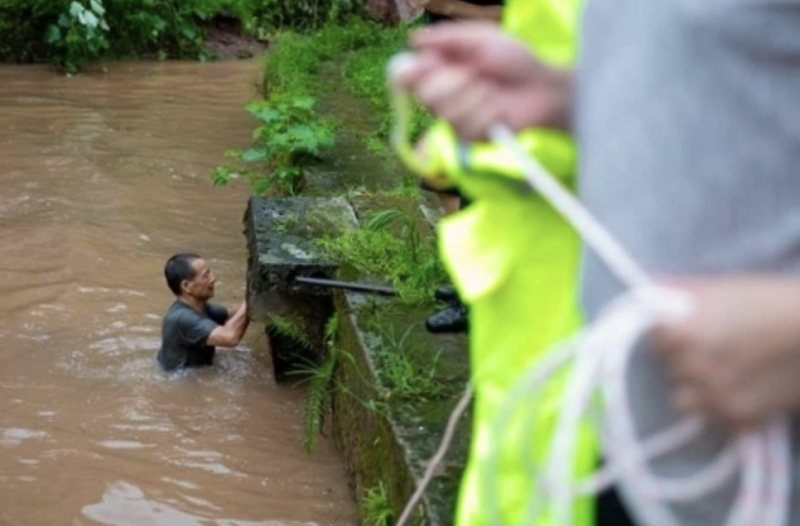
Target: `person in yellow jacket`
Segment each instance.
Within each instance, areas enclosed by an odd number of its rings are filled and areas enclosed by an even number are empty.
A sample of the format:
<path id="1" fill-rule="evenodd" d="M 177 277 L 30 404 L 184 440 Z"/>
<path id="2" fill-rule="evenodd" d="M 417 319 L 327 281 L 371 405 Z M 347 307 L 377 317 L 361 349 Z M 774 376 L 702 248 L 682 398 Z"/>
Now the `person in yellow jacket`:
<path id="1" fill-rule="evenodd" d="M 526 412 L 513 415 L 512 425 L 498 433 L 492 426 L 511 389 L 524 370 L 547 349 L 575 331 L 581 324 L 576 290 L 580 244 L 578 236 L 548 204 L 528 187 L 500 147 L 490 144 L 460 145 L 447 124 L 440 121 L 429 130 L 424 139 L 425 173 L 420 174 L 433 186 L 446 187 L 454 184 L 473 204 L 461 211 L 443 218 L 438 226 L 442 258 L 461 297 L 470 309 L 470 353 L 472 382 L 475 390 L 473 434 L 469 459 L 461 486 L 456 521 L 456 526 L 548 525 L 546 505 L 538 499 L 531 472 L 546 454 L 541 444 L 548 443 L 559 407 L 558 390 L 546 393 L 541 400 L 532 401 Z M 510 0 L 505 7 L 503 29 L 525 42 L 544 61 L 564 66 L 574 61 L 580 0 Z M 517 136 L 526 149 L 565 184 L 571 187 L 576 168 L 576 152 L 571 138 L 563 133 L 543 130 L 525 130 Z M 577 453 L 577 474 L 591 472 L 597 458 L 595 440 L 587 430 L 583 431 Z M 584 498 L 575 505 L 576 526 L 590 526 L 593 522 L 593 502 Z"/>

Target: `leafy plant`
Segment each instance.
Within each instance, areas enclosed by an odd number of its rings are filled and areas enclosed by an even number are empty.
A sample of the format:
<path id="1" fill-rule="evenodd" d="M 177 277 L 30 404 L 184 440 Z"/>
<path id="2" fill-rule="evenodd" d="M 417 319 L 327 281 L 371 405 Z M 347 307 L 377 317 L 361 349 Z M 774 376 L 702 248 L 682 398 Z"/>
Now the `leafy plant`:
<path id="1" fill-rule="evenodd" d="M 362 14 L 363 10 L 363 3 L 353 0 L 296 0 L 289 2 L 282 0 L 234 0 L 228 2 L 230 11 L 240 17 L 243 22 L 244 29 L 251 34 L 257 34 L 262 38 L 266 38 L 284 29 L 290 29 L 298 31 L 312 31 L 327 23 L 336 24 L 344 22 L 349 16 Z"/>
<path id="2" fill-rule="evenodd" d="M 395 324 L 389 323 L 382 323 L 377 318 L 371 326 L 381 340 L 375 348 L 375 359 L 379 378 L 389 397 L 399 397 L 407 399 L 424 400 L 436 399 L 444 394 L 444 387 L 435 380 L 438 364 L 441 354 L 441 350 L 434 352 L 430 360 L 413 360 L 410 355 L 415 352 L 409 339 L 415 326 L 410 326 L 401 334 L 396 333 Z M 427 356 L 431 354 L 426 348 L 421 356 Z"/>
<path id="3" fill-rule="evenodd" d="M 218 16 L 236 19 L 242 32 L 263 39 L 270 38 L 284 30 L 313 31 L 327 23 L 339 24 L 363 12 L 363 4 L 354 0 L 303 0 L 288 2 L 281 0 L 103 0 L 0 0 L 0 60 L 23 61 L 51 60 L 59 66 L 75 71 L 88 60 L 126 56 L 150 56 L 207 59 L 209 55 L 204 46 L 206 28 Z M 103 29 L 99 21 L 93 27 L 92 15 L 105 21 L 109 29 Z M 93 4 L 101 6 L 105 12 L 100 14 Z M 85 10 L 93 14 L 81 17 Z M 75 3 L 84 10 L 79 11 Z"/>
<path id="4" fill-rule="evenodd" d="M 333 259 L 352 266 L 363 275 L 382 277 L 389 280 L 396 289 L 404 302 L 411 304 L 424 304 L 432 302 L 432 290 L 448 279 L 437 254 L 434 236 L 422 234 L 420 220 L 414 215 L 397 207 L 371 213 L 364 219 L 362 228 L 351 230 L 337 237 L 327 237 L 317 241 L 321 248 Z"/>
<path id="5" fill-rule="evenodd" d="M 376 115 L 377 126 L 373 133 L 364 138 L 374 150 L 377 144 L 386 145 L 394 122 L 393 108 L 386 81 L 386 67 L 389 60 L 398 50 L 403 48 L 407 39 L 407 28 L 389 30 L 385 40 L 378 45 L 361 51 L 350 56 L 344 64 L 343 73 L 347 87 L 353 93 L 369 102 Z M 414 101 L 410 129 L 411 140 L 416 140 L 431 124 L 433 120 L 432 116 Z"/>
<path id="6" fill-rule="evenodd" d="M 231 151 L 225 154 L 248 164 L 262 165 L 262 170 L 233 168 L 227 165 L 218 166 L 212 173 L 212 182 L 221 187 L 242 174 L 250 181 L 254 193 L 262 194 L 274 188 L 283 193 L 293 194 L 298 191 L 302 178 L 303 166 L 320 155 L 323 150 L 334 144 L 334 134 L 332 124 L 314 111 L 315 98 L 299 95 L 291 96 L 278 94 L 265 101 L 255 101 L 247 104 L 247 111 L 261 122 L 252 134 L 257 143 L 245 151 Z"/>
<path id="7" fill-rule="evenodd" d="M 105 19 L 106 11 L 101 0 L 89 0 L 88 7 L 77 1 L 72 1 L 69 7 L 69 11 L 60 15 L 56 23 L 50 24 L 47 28 L 45 40 L 54 50 L 54 58 L 57 64 L 61 66 L 69 73 L 76 73 L 84 61 L 100 57 L 109 47 L 107 33 L 110 28 Z"/>
<path id="8" fill-rule="evenodd" d="M 364 519 L 366 526 L 389 526 L 393 523 L 394 513 L 390 505 L 386 488 L 383 481 L 379 481 L 377 485 L 366 489 L 362 498 Z"/>
<path id="9" fill-rule="evenodd" d="M 303 376 L 308 385 L 303 417 L 302 443 L 305 453 L 311 453 L 315 447 L 318 436 L 320 435 L 326 411 L 329 406 L 331 394 L 334 384 L 333 379 L 338 360 L 339 351 L 336 341 L 338 330 L 338 317 L 334 315 L 327 322 L 325 328 L 326 357 L 319 365 L 308 360 L 305 365 L 294 370 L 291 374 Z"/>
<path id="10" fill-rule="evenodd" d="M 290 317 L 274 314 L 269 315 L 269 322 L 270 326 L 275 332 L 292 340 L 307 348 L 311 348 L 313 345 L 304 326 Z"/>

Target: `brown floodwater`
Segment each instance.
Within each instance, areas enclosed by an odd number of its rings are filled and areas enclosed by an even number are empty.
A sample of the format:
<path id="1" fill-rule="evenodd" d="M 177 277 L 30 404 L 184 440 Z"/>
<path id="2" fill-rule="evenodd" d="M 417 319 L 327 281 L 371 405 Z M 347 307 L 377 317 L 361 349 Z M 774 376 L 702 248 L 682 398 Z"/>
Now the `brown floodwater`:
<path id="1" fill-rule="evenodd" d="M 334 526 L 355 524 L 355 512 L 341 457 L 328 439 L 321 439 L 315 453 L 308 457 L 301 448 L 302 389 L 274 383 L 262 326 L 252 325 L 243 344 L 235 350 L 219 350 L 214 368 L 169 376 L 160 373 L 153 359 L 160 343 L 160 319 L 172 299 L 162 277 L 163 262 L 175 251 L 198 251 L 209 260 L 218 277 L 216 301 L 231 306 L 243 298 L 247 255 L 241 222 L 249 190 L 243 184 L 223 189 L 212 188 L 208 175 L 227 148 L 247 146 L 253 125 L 242 106 L 256 95 L 261 66 L 258 61 L 207 63 L 117 63 L 100 71 L 67 79 L 41 66 L 0 66 L 0 405 L 0 525 L 236 526 L 317 524 Z"/>

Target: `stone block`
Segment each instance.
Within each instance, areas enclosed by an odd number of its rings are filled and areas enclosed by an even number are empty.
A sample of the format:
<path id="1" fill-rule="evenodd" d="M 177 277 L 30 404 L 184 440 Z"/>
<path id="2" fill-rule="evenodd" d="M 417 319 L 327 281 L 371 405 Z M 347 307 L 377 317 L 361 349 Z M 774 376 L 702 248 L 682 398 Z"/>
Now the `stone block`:
<path id="1" fill-rule="evenodd" d="M 464 388 L 469 375 L 467 354 L 462 335 L 433 335 L 426 332 L 422 323 L 431 308 L 409 306 L 399 302 L 350 292 L 338 292 L 334 307 L 339 318 L 337 383 L 347 387 L 335 389 L 333 410 L 335 437 L 342 451 L 357 494 L 382 482 L 386 486 L 390 504 L 396 520 L 421 479 L 429 461 L 438 447 L 449 416 Z M 413 523 L 440 526 L 453 525 L 457 493 L 469 449 L 471 415 L 469 411 L 461 420 L 452 445 L 442 465 L 426 491 Z M 413 387 L 397 385 L 405 379 L 414 382 L 422 392 L 415 394 Z"/>
<path id="2" fill-rule="evenodd" d="M 248 248 L 247 294 L 250 313 L 252 319 L 267 323 L 276 380 L 281 381 L 294 366 L 317 360 L 317 351 L 322 348 L 324 325 L 332 312 L 331 289 L 298 284 L 296 277 L 330 278 L 334 276 L 339 263 L 328 256 L 318 241 L 326 236 L 337 236 L 357 226 L 355 214 L 347 201 L 341 197 L 321 198 L 293 197 L 250 197 L 245 219 Z M 293 331 L 281 330 L 289 325 L 295 327 Z M 293 337 L 293 333 L 302 334 L 302 338 Z"/>

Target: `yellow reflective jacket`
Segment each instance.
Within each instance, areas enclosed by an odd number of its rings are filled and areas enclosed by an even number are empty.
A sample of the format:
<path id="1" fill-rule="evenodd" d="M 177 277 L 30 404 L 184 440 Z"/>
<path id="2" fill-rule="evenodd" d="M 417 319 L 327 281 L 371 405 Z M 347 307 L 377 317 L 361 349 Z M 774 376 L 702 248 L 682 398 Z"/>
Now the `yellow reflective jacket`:
<path id="1" fill-rule="evenodd" d="M 532 401 L 526 410 L 534 412 L 535 433 L 530 437 L 523 425 L 528 414 L 516 414 L 511 427 L 494 434 L 492 425 L 511 388 L 528 365 L 552 345 L 575 331 L 581 325 L 576 291 L 580 238 L 542 198 L 529 190 L 507 155 L 497 146 L 484 143 L 461 148 L 447 124 L 437 123 L 427 134 L 427 154 L 439 183 L 444 176 L 474 202 L 466 209 L 443 219 L 439 225 L 440 252 L 454 283 L 470 310 L 470 355 L 472 380 L 475 390 L 473 433 L 470 455 L 462 483 L 456 521 L 457 526 L 493 526 L 489 512 L 497 509 L 503 525 L 532 524 L 525 521 L 530 500 L 537 498 L 525 460 L 531 451 L 538 461 L 546 455 L 543 445 L 550 438 L 558 409 L 559 387 L 547 392 L 541 400 Z M 510 0 L 505 7 L 503 25 L 506 31 L 525 42 L 544 62 L 567 66 L 575 60 L 576 32 L 581 0 Z M 566 185 L 573 186 L 576 163 L 575 145 L 569 136 L 559 132 L 531 128 L 517 135 L 523 146 Z M 576 453 L 577 475 L 590 471 L 596 459 L 596 448 L 592 433 L 584 429 Z M 576 526 L 590 526 L 593 521 L 592 500 L 583 498 L 575 506 Z M 491 479 L 486 466 L 491 457 L 499 454 L 497 478 Z M 539 514 L 533 525 L 544 526 L 550 524 L 546 514 Z"/>

